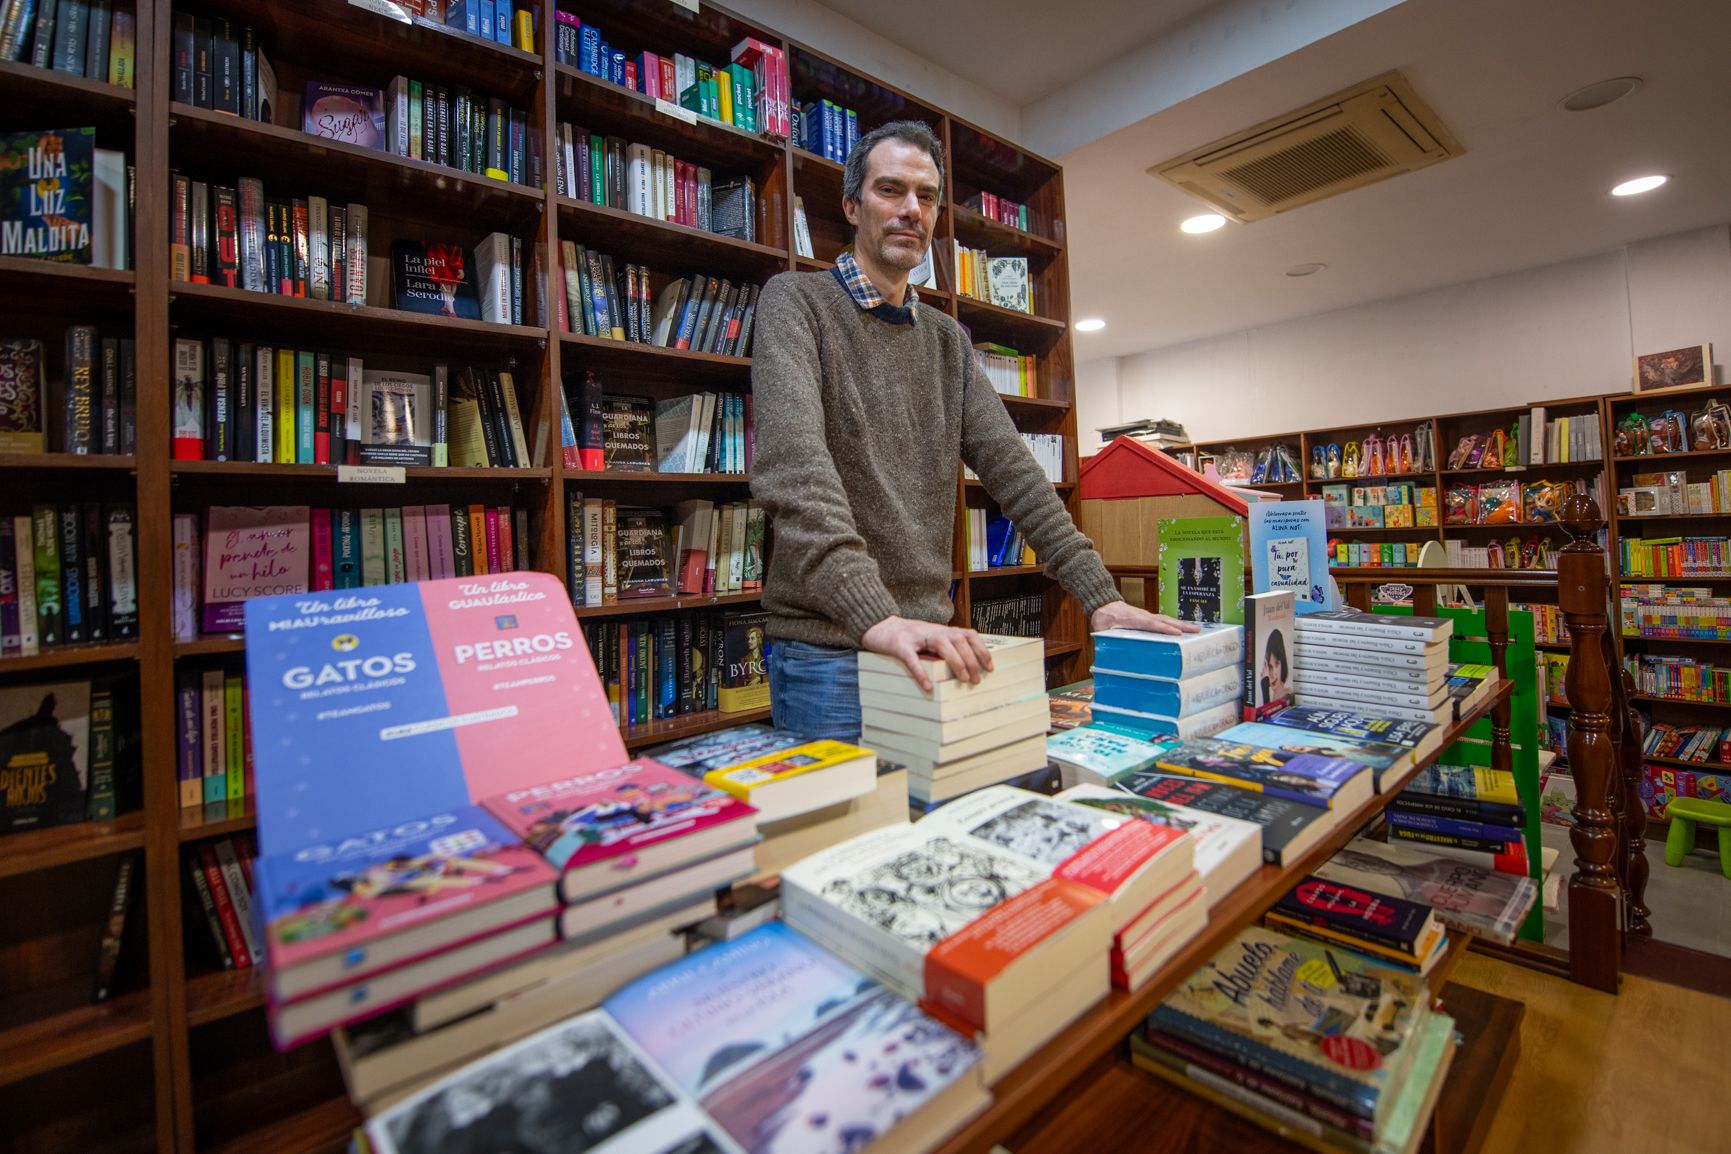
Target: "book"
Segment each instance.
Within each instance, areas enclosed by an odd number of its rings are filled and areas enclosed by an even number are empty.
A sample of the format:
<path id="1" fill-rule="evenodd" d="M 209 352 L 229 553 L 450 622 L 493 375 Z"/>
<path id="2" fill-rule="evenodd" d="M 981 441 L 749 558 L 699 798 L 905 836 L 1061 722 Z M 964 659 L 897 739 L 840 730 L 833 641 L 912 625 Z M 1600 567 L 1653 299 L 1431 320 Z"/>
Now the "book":
<path id="1" fill-rule="evenodd" d="M 1293 594 L 1289 589 L 1249 595 L 1245 602 L 1245 655 L 1243 686 L 1243 720 L 1257 721 L 1281 710 L 1290 703 L 1293 666 L 1290 654 L 1296 613 Z"/>
<path id="2" fill-rule="evenodd" d="M 532 783 L 485 798 L 483 804 L 513 833 L 560 871 L 560 895 L 567 902 L 576 902 L 751 844 L 755 839 L 756 810 L 712 786 L 645 758 L 547 782 Z"/>
<path id="3" fill-rule="evenodd" d="M 758 1154 L 795 1147 L 810 1154 L 846 1154 L 878 1139 L 907 1151 L 922 1150 L 988 1102 L 980 1077 L 981 1051 L 967 1038 L 781 922 L 773 922 L 688 956 L 624 987 L 604 1002 L 604 1009 L 743 1149 Z"/>
<path id="4" fill-rule="evenodd" d="M 1288 588 L 1295 594 L 1295 610 L 1300 617 L 1335 607 L 1334 583 L 1329 574 L 1324 501 L 1316 499 L 1301 501 L 1261 501 L 1250 505 L 1250 556 L 1254 592 L 1260 593 Z"/>
<path id="5" fill-rule="evenodd" d="M 713 768 L 702 775 L 704 782 L 750 804 L 758 813 L 759 823 L 777 822 L 865 795 L 876 789 L 877 759 L 872 751 L 842 742 L 823 740 L 757 755 L 729 766 Z"/>
<path id="6" fill-rule="evenodd" d="M 359 389 L 360 409 L 362 415 L 361 442 L 357 452 L 357 464 L 430 465 L 435 421 L 434 386 L 427 374 L 364 368 L 360 380 L 349 385 Z"/>
<path id="7" fill-rule="evenodd" d="M 1164 749 L 1157 758 L 1156 766 L 1167 772 L 1212 780 L 1326 809 L 1345 811 L 1365 802 L 1373 795 L 1372 773 L 1359 763 L 1312 753 L 1299 753 L 1242 742 L 1205 737 L 1192 739 Z"/>
<path id="8" fill-rule="evenodd" d="M 311 568 L 310 509 L 306 506 L 213 506 L 207 513 L 204 536 L 202 629 L 207 633 L 233 632 L 242 629 L 249 599 L 266 596 L 299 594 L 308 591 Z"/>
<path id="9" fill-rule="evenodd" d="M 45 353 L 42 341 L 33 339 L 0 339 L 0 453 L 38 453 L 46 451 L 46 396 L 47 390 Z"/>
<path id="10" fill-rule="evenodd" d="M 1420 978 L 1367 958 L 1256 927 L 1245 929 L 1186 980 L 1149 1016 L 1148 1025 L 1374 1122 L 1385 1117 L 1411 1061 L 1412 1042 L 1429 1010 L 1430 998 Z"/>
<path id="11" fill-rule="evenodd" d="M 1302 634 L 1340 635 L 1419 640 L 1428 645 L 1453 637 L 1454 620 L 1446 618 L 1371 613 L 1349 607 L 1330 610 L 1321 610 L 1304 616 L 1297 626 Z"/>
<path id="12" fill-rule="evenodd" d="M 1186 739 L 1213 735 L 1233 725 L 1239 716 L 1241 709 L 1235 696 L 1217 706 L 1177 718 L 1119 706 L 1099 699 L 1092 708 L 1094 725 L 1149 740 Z"/>
<path id="13" fill-rule="evenodd" d="M 1349 843 L 1315 871 L 1318 877 L 1431 906 L 1444 926 L 1506 945 L 1512 943 L 1539 896 L 1539 885 L 1533 878 L 1512 875 L 1429 852 L 1419 846 L 1358 838 Z"/>
<path id="14" fill-rule="evenodd" d="M 617 533 L 617 555 L 619 568 L 618 595 L 621 599 L 669 596 L 671 591 L 668 568 L 666 520 L 663 511 L 648 509 L 621 509 L 618 514 Z"/>
<path id="15" fill-rule="evenodd" d="M 1068 788 L 1056 795 L 1060 800 L 1182 830 L 1191 836 L 1194 866 L 1206 891 L 1206 905 L 1213 905 L 1254 873 L 1260 861 L 1264 835 L 1254 822 L 1223 813 L 1212 812 L 1158 799 L 1152 790 L 1142 795 L 1115 785 L 1111 787 L 1083 784 Z"/>
<path id="16" fill-rule="evenodd" d="M 992 670 L 982 672 L 981 686 L 1000 674 L 1006 679 L 1040 667 L 1044 657 L 1043 639 L 983 634 L 979 638 L 994 663 Z M 901 660 L 883 654 L 862 650 L 858 654 L 859 667 L 863 675 L 872 673 L 902 677 L 911 681 Z M 944 659 L 920 653 L 917 659 L 927 678 L 935 684 L 955 679 L 955 674 Z"/>
<path id="17" fill-rule="evenodd" d="M 0 133 L 0 255 L 88 265 L 94 261 L 93 229 L 95 206 L 95 128 L 83 128 Z"/>
<path id="18" fill-rule="evenodd" d="M 1183 621 L 1244 624 L 1244 520 L 1239 516 L 1158 519 L 1159 612 Z"/>
<path id="19" fill-rule="evenodd" d="M 656 463 L 656 445 L 653 427 L 653 403 L 649 398 L 608 394 L 602 400 L 600 416 L 603 447 L 603 467 L 610 471 L 639 472 L 654 472 Z"/>
<path id="20" fill-rule="evenodd" d="M 1321 930 L 1331 939 L 1377 947 L 1415 965 L 1429 958 L 1443 936 L 1429 905 L 1343 882 L 1310 875 L 1280 897 L 1268 915 L 1271 921 Z"/>
<path id="21" fill-rule="evenodd" d="M 1494 665 L 1471 663 L 1452 663 L 1447 667 L 1446 684 L 1454 721 L 1468 715 L 1495 692 L 1502 678 Z"/>
<path id="22" fill-rule="evenodd" d="M 1093 688 L 1091 679 L 1061 687 L 1048 693 L 1049 719 L 1049 730 L 1054 733 L 1090 723 L 1092 716 Z"/>
<path id="23" fill-rule="evenodd" d="M 91 688 L 87 681 L 0 687 L 0 834 L 79 822 L 86 819 L 90 748 Z"/>
<path id="24" fill-rule="evenodd" d="M 829 848 L 784 870 L 781 885 L 784 918 L 790 926 L 837 949 L 845 959 L 910 1000 L 919 1000 L 988 1035 L 1036 1006 L 1054 974 L 1076 974 L 1087 966 L 1095 998 L 1108 989 L 1108 949 L 1115 927 L 1113 910 L 1101 892 L 1053 874 L 1050 865 L 1024 857 L 996 841 L 976 839 L 946 823 L 930 822 L 942 809 L 918 823 L 888 826 Z"/>
<path id="25" fill-rule="evenodd" d="M 1470 803 L 1477 807 L 1498 807 L 1488 812 L 1521 811 L 1522 805 L 1513 774 L 1488 767 L 1467 765 L 1454 765 L 1438 762 L 1424 768 L 1407 783 L 1398 799 L 1404 804 L 1413 804 L 1421 797 Z"/>
<path id="26" fill-rule="evenodd" d="M 462 245 L 399 239 L 392 242 L 391 255 L 395 307 L 400 310 L 474 320 L 482 319 L 475 272 L 469 268 L 469 258 Z M 351 205 L 350 238 L 355 239 L 353 209 Z"/>
<path id="27" fill-rule="evenodd" d="M 368 149 L 384 149 L 386 140 L 384 91 L 364 86 L 313 81 L 307 84 L 303 106 L 303 131 L 309 134 Z"/>
<path id="28" fill-rule="evenodd" d="M 805 743 L 807 738 L 786 730 L 778 730 L 767 724 L 750 723 L 710 733 L 701 734 L 644 750 L 644 756 L 668 766 L 701 777 L 709 771 L 736 766 L 761 755 L 783 751 Z"/>
<path id="29" fill-rule="evenodd" d="M 1104 784 L 1119 772 L 1149 768 L 1153 763 L 1161 747 L 1154 743 L 1089 725 L 1083 725 L 1065 730 L 1049 737 L 1047 741 L 1047 757 L 1061 768 L 1068 784 L 1088 783 Z"/>
<path id="30" fill-rule="evenodd" d="M 482 808 L 465 806 L 285 853 L 261 856 L 255 867 L 270 965 L 267 984 L 273 1002 L 287 1002 L 360 981 L 397 965 L 538 918 L 550 921 L 557 904 L 554 869 Z"/>
<path id="31" fill-rule="evenodd" d="M 587 1151 L 591 1154 L 635 1154 L 646 1151 L 703 1151 L 718 1154 L 742 1154 L 741 1148 L 705 1115 L 674 1080 L 649 1058 L 605 1012 L 598 1009 L 562 1022 L 498 1050 L 438 1080 L 378 1113 L 365 1124 L 365 1137 L 374 1154 L 424 1154 L 453 1149 L 511 1149 Z"/>
<path id="32" fill-rule="evenodd" d="M 1095 698 L 1100 706 L 1130 709 L 1157 717 L 1179 720 L 1228 705 L 1237 705 L 1242 698 L 1244 674 L 1241 668 L 1228 666 L 1206 673 L 1173 679 L 1116 673 L 1096 663 L 1092 668 Z"/>
<path id="33" fill-rule="evenodd" d="M 723 713 L 740 712 L 769 706 L 769 685 L 765 658 L 767 613 L 740 613 L 724 615 L 721 626 L 720 675 L 718 707 Z"/>
<path id="34" fill-rule="evenodd" d="M 1300 731 L 1306 735 L 1302 740 L 1309 744 L 1323 744 L 1319 738 L 1335 738 L 1343 741 L 1401 748 L 1409 751 L 1412 765 L 1424 765 L 1440 747 L 1444 730 L 1439 726 L 1429 722 L 1380 716 L 1375 712 L 1360 712 L 1301 704 L 1279 712 L 1259 724 Z M 1379 770 L 1377 778 L 1379 792 L 1385 792 L 1396 779 Z M 1401 769 L 1405 767 L 1396 764 L 1385 768 Z M 1362 761 L 1372 764 L 1367 757 L 1358 757 Z M 1351 756 L 1340 751 L 1333 756 Z"/>
<path id="35" fill-rule="evenodd" d="M 1282 797 L 1271 791 L 1257 791 L 1209 778 L 1170 775 L 1155 769 L 1126 771 L 1113 778 L 1111 786 L 1152 800 L 1253 823 L 1262 830 L 1261 844 L 1263 859 L 1270 865 L 1284 865 L 1312 846 L 1335 825 L 1326 808 Z"/>
<path id="36" fill-rule="evenodd" d="M 620 765 L 627 759 L 568 600 L 556 577 L 543 573 L 523 572 L 477 579 L 458 577 L 406 585 L 254 598 L 244 603 L 248 682 L 252 686 L 259 836 L 263 853 L 284 853 L 540 783 L 554 758 L 572 774 Z"/>
<path id="37" fill-rule="evenodd" d="M 1135 630 L 1117 629 L 1093 633 L 1095 667 L 1121 673 L 1177 680 L 1239 664 L 1242 660 L 1244 637 L 1242 625 L 1206 626 L 1196 634 L 1172 635 L 1156 634 Z"/>

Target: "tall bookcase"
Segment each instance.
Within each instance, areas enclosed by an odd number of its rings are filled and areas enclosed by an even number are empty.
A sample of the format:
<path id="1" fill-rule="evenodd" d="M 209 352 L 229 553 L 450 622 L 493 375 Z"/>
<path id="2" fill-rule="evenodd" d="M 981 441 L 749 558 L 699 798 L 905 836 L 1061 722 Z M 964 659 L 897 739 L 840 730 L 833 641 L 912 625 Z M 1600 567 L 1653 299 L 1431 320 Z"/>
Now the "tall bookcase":
<path id="1" fill-rule="evenodd" d="M 0 456 L 0 474 L 13 501 L 137 501 L 140 638 L 0 663 L 0 686 L 110 672 L 139 674 L 144 804 L 114 821 L 0 836 L 0 1097 L 10 1150 L 302 1150 L 341 1146 L 355 1120 L 325 1042 L 278 1055 L 267 1042 L 257 970 L 217 970 L 185 915 L 180 858 L 190 846 L 253 828 L 251 802 L 182 810 L 176 785 L 175 677 L 186 670 L 240 662 L 245 640 L 233 634 L 175 641 L 172 630 L 172 515 L 233 503 L 368 506 L 441 502 L 510 504 L 528 511 L 533 567 L 566 577 L 566 497 L 575 493 L 664 508 L 690 496 L 729 502 L 749 496 L 746 476 L 576 472 L 559 464 L 556 389 L 592 370 L 610 390 L 666 398 L 712 389 L 749 390 L 751 360 L 603 340 L 563 331 L 546 285 L 526 284 L 525 326 L 401 313 L 390 307 L 389 241 L 433 237 L 469 246 L 495 230 L 516 235 L 549 271 L 566 239 L 649 266 L 655 287 L 694 271 L 761 283 L 780 271 L 827 269 L 850 238 L 839 204 L 842 165 L 713 121 L 674 116 L 644 97 L 554 61 L 554 3 L 542 6 L 537 53 L 523 52 L 415 18 L 396 20 L 340 0 L 261 4 L 238 0 L 124 0 L 139 16 L 136 91 L 0 62 L 0 121 L 9 131 L 96 124 L 99 146 L 124 149 L 135 168 L 135 271 L 121 272 L 0 259 L 7 334 L 43 338 L 52 364 L 66 326 L 87 321 L 134 335 L 139 377 L 136 457 Z M 623 51 L 681 52 L 719 63 L 747 35 L 786 49 L 794 99 L 828 98 L 859 112 L 861 132 L 900 116 L 931 123 L 949 151 L 946 191 L 934 241 L 941 286 L 921 298 L 966 325 L 976 341 L 1001 342 L 1037 358 L 1038 396 L 1004 399 L 1018 428 L 1065 438 L 1062 500 L 1075 512 L 1077 460 L 1062 173 L 1056 165 L 843 63 L 715 6 L 643 5 L 623 0 L 557 0 Z M 402 485 L 340 485 L 334 466 L 170 461 L 171 341 L 212 336 L 362 355 L 369 366 L 424 370 L 435 361 L 511 367 L 536 460 L 515 469 L 407 468 Z M 271 193 L 365 203 L 370 211 L 368 304 L 356 306 L 169 281 L 170 172 L 220 184 L 256 175 Z M 543 183 L 519 186 L 301 133 L 300 95 L 309 80 L 384 86 L 397 74 L 466 85 L 524 108 Z M 560 121 L 663 148 L 723 175 L 750 176 L 760 192 L 759 242 L 740 241 L 559 196 L 551 157 Z M 177 10 L 255 28 L 280 82 L 277 124 L 262 124 L 172 102 L 172 41 Z M 1086 625 L 1079 608 L 1034 566 L 967 573 L 960 531 L 964 509 L 990 503 L 982 485 L 957 476 L 953 598 L 960 623 L 980 599 L 1016 594 L 1042 597 L 1050 680 L 1081 677 Z M 1030 316 L 955 295 L 952 242 L 1028 259 L 1038 312 Z M 85 1001 L 119 854 L 143 853 L 117 996 L 97 1007 Z M 583 620 L 753 606 L 754 595 L 672 598 L 578 609 Z M 625 729 L 631 749 L 764 716 L 694 713 Z M 998 224 L 961 204 L 980 190 L 1029 204 L 1030 231 Z M 793 196 L 802 197 L 816 253 L 793 255 Z"/>

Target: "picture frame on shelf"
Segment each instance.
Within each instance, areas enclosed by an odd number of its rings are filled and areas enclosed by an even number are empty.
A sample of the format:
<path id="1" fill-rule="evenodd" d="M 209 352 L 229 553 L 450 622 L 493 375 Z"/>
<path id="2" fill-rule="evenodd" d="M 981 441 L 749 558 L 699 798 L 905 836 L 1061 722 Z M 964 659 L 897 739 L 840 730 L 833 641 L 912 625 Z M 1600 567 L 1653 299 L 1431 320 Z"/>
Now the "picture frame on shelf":
<path id="1" fill-rule="evenodd" d="M 1710 342 L 1700 345 L 1641 355 L 1634 359 L 1633 392 L 1637 394 L 1665 393 L 1707 387 L 1712 383 L 1712 359 Z"/>

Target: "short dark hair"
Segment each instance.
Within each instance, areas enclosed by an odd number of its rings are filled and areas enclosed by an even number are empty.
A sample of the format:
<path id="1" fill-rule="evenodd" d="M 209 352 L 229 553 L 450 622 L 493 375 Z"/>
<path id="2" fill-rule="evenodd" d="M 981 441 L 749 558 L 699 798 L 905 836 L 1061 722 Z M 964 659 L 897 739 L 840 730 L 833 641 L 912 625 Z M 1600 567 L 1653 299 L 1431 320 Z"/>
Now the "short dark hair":
<path id="1" fill-rule="evenodd" d="M 943 186 L 944 172 L 944 158 L 942 142 L 927 123 L 915 120 L 899 120 L 885 124 L 861 136 L 849 154 L 844 166 L 843 197 L 856 202 L 860 200 L 867 172 L 867 162 L 871 151 L 879 143 L 887 139 L 897 139 L 921 148 L 930 156 L 938 172 L 940 192 Z"/>
<path id="2" fill-rule="evenodd" d="M 1265 653 L 1265 658 L 1271 657 L 1278 662 L 1283 680 L 1290 675 L 1290 668 L 1283 633 L 1277 630 L 1270 633 Z"/>

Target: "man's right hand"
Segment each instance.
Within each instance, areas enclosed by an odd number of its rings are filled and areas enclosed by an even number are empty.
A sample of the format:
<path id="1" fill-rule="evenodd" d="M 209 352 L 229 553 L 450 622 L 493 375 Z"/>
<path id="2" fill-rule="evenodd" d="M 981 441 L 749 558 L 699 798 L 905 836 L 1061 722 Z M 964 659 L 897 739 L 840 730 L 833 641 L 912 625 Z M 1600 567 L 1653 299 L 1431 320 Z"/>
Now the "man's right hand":
<path id="1" fill-rule="evenodd" d="M 969 683 L 978 683 L 981 673 L 992 670 L 991 656 L 980 636 L 972 629 L 931 624 L 892 615 L 876 623 L 860 639 L 864 649 L 896 658 L 902 662 L 923 691 L 930 692 L 933 687 L 919 660 L 921 654 L 938 657 L 944 660 L 956 678 Z"/>

